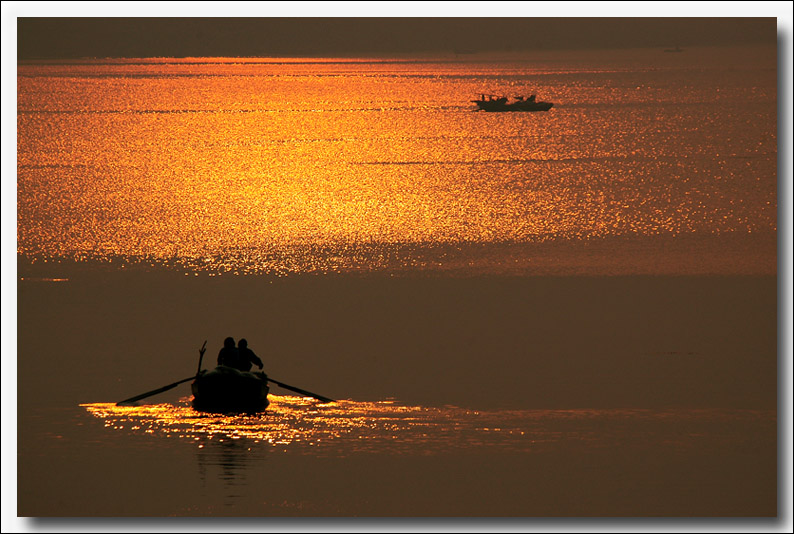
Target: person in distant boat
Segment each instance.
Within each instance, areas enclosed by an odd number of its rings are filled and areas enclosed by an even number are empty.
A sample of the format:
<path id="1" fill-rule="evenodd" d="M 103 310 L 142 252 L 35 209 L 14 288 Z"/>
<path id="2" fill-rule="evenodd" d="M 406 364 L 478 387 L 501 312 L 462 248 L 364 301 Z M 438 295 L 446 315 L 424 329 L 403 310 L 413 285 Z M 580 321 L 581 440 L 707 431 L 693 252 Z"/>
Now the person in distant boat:
<path id="1" fill-rule="evenodd" d="M 217 365 L 235 368 L 239 368 L 241 361 L 238 350 L 235 346 L 235 340 L 231 337 L 227 337 L 224 341 L 224 345 L 218 355 Z"/>
<path id="2" fill-rule="evenodd" d="M 242 371 L 250 371 L 253 363 L 258 366 L 260 370 L 263 369 L 263 363 L 260 358 L 256 356 L 252 350 L 248 348 L 247 339 L 240 339 L 238 345 L 239 361 L 239 365 L 238 369 Z"/>

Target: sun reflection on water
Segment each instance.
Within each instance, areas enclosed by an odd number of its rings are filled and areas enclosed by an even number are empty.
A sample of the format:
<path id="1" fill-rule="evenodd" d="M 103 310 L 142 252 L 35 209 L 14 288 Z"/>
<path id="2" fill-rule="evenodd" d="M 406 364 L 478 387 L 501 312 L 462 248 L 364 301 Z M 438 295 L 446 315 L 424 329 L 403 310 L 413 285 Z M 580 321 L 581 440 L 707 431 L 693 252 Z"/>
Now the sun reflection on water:
<path id="1" fill-rule="evenodd" d="M 179 403 L 123 407 L 110 403 L 81 404 L 93 416 L 102 420 L 106 429 L 161 438 L 193 441 L 199 449 L 209 444 L 236 442 L 251 447 L 262 447 L 318 456 L 344 456 L 354 453 L 431 454 L 495 447 L 502 451 L 529 453 L 568 448 L 595 450 L 633 442 L 662 442 L 671 447 L 688 447 L 707 436 L 720 433 L 740 419 L 752 425 L 774 425 L 774 414 L 749 410 L 663 410 L 629 409 L 521 410 L 479 411 L 452 406 L 432 407 L 402 405 L 394 401 L 363 402 L 347 400 L 326 404 L 302 397 L 270 395 L 270 406 L 264 414 L 233 416 L 196 412 L 185 397 Z"/>
<path id="2" fill-rule="evenodd" d="M 375 271 L 403 269 L 433 270 L 450 263 L 448 252 L 460 258 L 465 269 L 484 257 L 478 246 L 611 238 L 776 232 L 776 156 L 774 70 L 748 85 L 746 78 L 729 80 L 714 97 L 713 81 L 690 71 L 655 72 L 642 68 L 611 72 L 606 83 L 590 67 L 577 73 L 530 64 L 453 64 L 207 60 L 185 61 L 109 61 L 20 65 L 18 124 L 18 254 L 32 262 L 59 259 L 105 262 L 115 268 L 149 264 L 191 272 L 275 274 Z M 528 87 L 559 104 L 548 113 L 489 114 L 473 112 L 469 101 L 487 84 L 518 92 Z M 498 264 L 530 270 L 525 249 L 518 264 L 497 252 L 476 264 L 487 271 Z"/>
<path id="3" fill-rule="evenodd" d="M 182 399 L 177 405 L 167 404 L 121 407 L 111 403 L 81 404 L 93 416 L 103 420 L 106 428 L 121 431 L 195 441 L 202 448 L 206 439 L 217 441 L 239 440 L 283 449 L 298 450 L 313 449 L 312 454 L 334 442 L 336 454 L 341 449 L 353 451 L 413 449 L 424 442 L 433 443 L 442 448 L 460 446 L 471 439 L 464 439 L 458 443 L 448 439 L 451 433 L 460 432 L 465 426 L 472 430 L 477 429 L 462 421 L 467 417 L 476 417 L 479 412 L 455 408 L 432 408 L 398 405 L 393 401 L 361 402 L 344 400 L 329 404 L 319 404 L 314 400 L 302 397 L 269 395 L 270 405 L 265 413 L 254 415 L 226 415 L 202 413 L 193 409 L 187 399 Z M 484 433 L 501 430 L 485 427 L 479 429 Z"/>

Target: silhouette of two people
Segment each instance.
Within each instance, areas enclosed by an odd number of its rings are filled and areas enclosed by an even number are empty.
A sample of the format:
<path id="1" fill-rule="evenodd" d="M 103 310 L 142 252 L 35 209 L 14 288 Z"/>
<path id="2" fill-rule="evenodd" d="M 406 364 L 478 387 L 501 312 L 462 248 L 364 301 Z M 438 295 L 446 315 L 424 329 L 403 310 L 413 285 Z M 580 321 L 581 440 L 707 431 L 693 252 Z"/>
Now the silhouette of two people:
<path id="1" fill-rule="evenodd" d="M 247 340 L 241 338 L 235 348 L 235 340 L 231 337 L 227 337 L 224 341 L 224 345 L 218 355 L 218 365 L 231 367 L 244 372 L 250 371 L 253 365 L 257 365 L 260 370 L 263 368 L 263 363 L 259 357 L 248 347 Z"/>

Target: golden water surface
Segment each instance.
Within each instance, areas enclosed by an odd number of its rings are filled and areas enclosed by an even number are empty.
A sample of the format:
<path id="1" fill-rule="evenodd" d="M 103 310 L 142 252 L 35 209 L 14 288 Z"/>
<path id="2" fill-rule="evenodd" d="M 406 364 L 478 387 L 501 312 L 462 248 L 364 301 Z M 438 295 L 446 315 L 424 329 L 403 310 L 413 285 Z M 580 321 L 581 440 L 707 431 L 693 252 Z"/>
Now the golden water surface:
<path id="1" fill-rule="evenodd" d="M 616 59 L 500 62 L 228 59 L 90 60 L 64 63 L 28 62 L 18 67 L 18 252 L 26 261 L 95 260 L 124 267 L 143 262 L 208 272 L 282 273 L 433 268 L 453 252 L 474 263 L 483 246 L 632 237 L 650 242 L 657 236 L 711 236 L 776 232 L 776 74 L 773 55 L 763 53 L 746 62 L 714 51 L 690 54 L 682 65 L 656 50 Z M 556 105 L 546 113 L 477 113 L 470 101 L 484 92 L 535 95 Z"/>
<path id="2" fill-rule="evenodd" d="M 369 402 L 346 400 L 325 404 L 302 397 L 270 395 L 271 404 L 266 412 L 249 416 L 211 414 L 194 411 L 186 398 L 175 404 L 156 404 L 131 407 L 119 407 L 112 403 L 81 404 L 90 414 L 103 421 L 106 428 L 127 434 L 149 435 L 152 440 L 176 440 L 193 442 L 198 450 L 210 443 L 236 442 L 241 450 L 271 449 L 315 456 L 346 456 L 359 453 L 430 455 L 452 452 L 495 449 L 504 452 L 532 453 L 574 449 L 595 450 L 619 445 L 659 443 L 660 438 L 666 448 L 685 450 L 697 446 L 700 440 L 726 433 L 726 438 L 738 422 L 766 428 L 774 425 L 775 417 L 770 411 L 748 410 L 654 410 L 632 409 L 518 410 L 481 411 L 450 406 L 430 407 L 404 405 L 394 401 Z"/>

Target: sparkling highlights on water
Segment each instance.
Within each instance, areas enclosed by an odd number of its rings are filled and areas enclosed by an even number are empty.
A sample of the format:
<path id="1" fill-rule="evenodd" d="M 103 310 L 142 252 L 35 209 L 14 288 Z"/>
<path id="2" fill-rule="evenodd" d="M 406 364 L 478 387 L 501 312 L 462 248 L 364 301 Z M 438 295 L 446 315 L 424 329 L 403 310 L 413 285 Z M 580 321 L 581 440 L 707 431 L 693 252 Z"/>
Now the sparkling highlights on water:
<path id="1" fill-rule="evenodd" d="M 445 253 L 472 246 L 641 236 L 710 235 L 776 231 L 775 75 L 723 80 L 720 94 L 710 92 L 715 82 L 696 71 L 657 72 L 647 69 L 612 71 L 539 70 L 527 64 L 475 65 L 189 60 L 20 65 L 18 127 L 18 252 L 33 262 L 46 259 L 97 260 L 124 268 L 137 263 L 162 265 L 191 272 L 286 273 L 413 269 L 431 269 L 448 262 Z M 548 113 L 475 114 L 468 102 L 485 84 L 520 91 L 527 87 L 559 104 Z"/>
<path id="2" fill-rule="evenodd" d="M 393 401 L 361 402 L 347 400 L 325 405 L 300 397 L 270 395 L 271 403 L 266 413 L 250 416 L 226 416 L 197 412 L 191 408 L 187 399 L 176 405 L 164 404 L 122 408 L 110 403 L 81 404 L 92 415 L 102 420 L 109 430 L 150 436 L 154 439 L 177 439 L 195 443 L 196 447 L 203 448 L 208 440 L 215 442 L 237 442 L 247 447 L 266 447 L 303 454 L 343 456 L 355 453 L 430 454 L 494 447 L 501 451 L 528 453 L 567 449 L 593 450 L 634 443 L 661 443 L 674 448 L 697 446 L 698 440 L 729 432 L 739 418 L 749 425 L 770 427 L 775 425 L 774 413 L 745 410 L 684 410 L 654 411 L 637 409 L 627 410 L 555 410 L 477 411 L 452 406 L 440 407 L 404 406 Z"/>
<path id="3" fill-rule="evenodd" d="M 438 451 L 501 443 L 506 435 L 512 440 L 523 437 L 524 431 L 517 428 L 501 428 L 490 419 L 481 420 L 478 412 L 456 408 L 441 409 L 398 405 L 392 401 L 370 402 L 341 401 L 330 404 L 318 404 L 314 400 L 298 397 L 270 395 L 271 403 L 266 413 L 247 416 L 228 416 L 198 412 L 192 409 L 186 399 L 179 405 L 160 404 L 135 407 L 120 407 L 113 404 L 102 403 L 81 405 L 91 414 L 104 420 L 108 429 L 195 441 L 200 448 L 205 440 L 245 440 L 254 444 L 314 454 L 345 454 L 353 452 L 381 452 L 412 453 L 425 447 Z M 521 446 L 529 447 L 540 438 L 536 435 Z"/>

